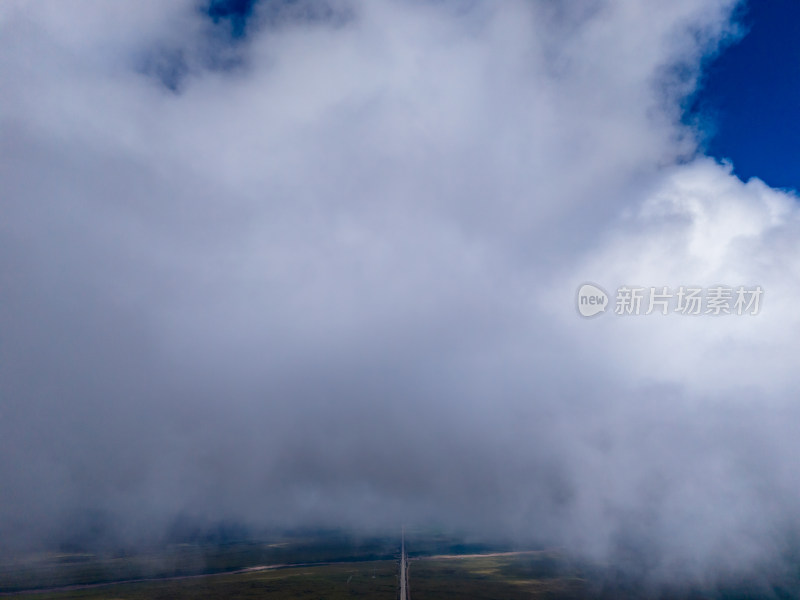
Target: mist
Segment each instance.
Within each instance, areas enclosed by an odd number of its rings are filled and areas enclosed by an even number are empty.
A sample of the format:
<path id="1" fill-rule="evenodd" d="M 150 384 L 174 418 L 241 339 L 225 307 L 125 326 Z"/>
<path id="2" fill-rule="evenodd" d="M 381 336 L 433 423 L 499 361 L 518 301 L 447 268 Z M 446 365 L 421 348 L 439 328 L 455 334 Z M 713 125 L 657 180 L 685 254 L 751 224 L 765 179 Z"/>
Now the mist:
<path id="1" fill-rule="evenodd" d="M 731 1 L 502 2 L 412 1 L 255 2 L 250 13 L 233 18 L 190 0 L 119 2 L 5 0 L 0 6 L 0 527 L 0 544 L 7 553 L 58 542 L 91 514 L 123 541 L 158 539 L 180 517 L 266 528 L 325 526 L 377 532 L 435 525 L 527 543 L 543 543 L 664 581 L 779 566 L 798 529 L 797 348 L 800 217 L 794 192 L 736 179 L 730 166 L 703 155 L 703 129 L 681 118 L 709 60 L 740 36 Z M 575 309 L 575 289 L 588 280 L 607 286 L 761 285 L 764 305 L 757 316 L 580 318 Z"/>

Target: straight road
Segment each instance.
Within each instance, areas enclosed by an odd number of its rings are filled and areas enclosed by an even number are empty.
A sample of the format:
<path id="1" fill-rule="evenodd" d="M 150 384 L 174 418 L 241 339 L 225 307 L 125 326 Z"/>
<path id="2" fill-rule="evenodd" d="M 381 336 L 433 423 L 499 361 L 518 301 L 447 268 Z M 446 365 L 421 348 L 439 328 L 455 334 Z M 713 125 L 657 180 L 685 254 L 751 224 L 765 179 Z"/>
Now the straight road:
<path id="1" fill-rule="evenodd" d="M 408 591 L 408 565 L 407 556 L 404 543 L 404 530 L 401 536 L 401 549 L 400 572 L 400 600 L 409 600 Z"/>

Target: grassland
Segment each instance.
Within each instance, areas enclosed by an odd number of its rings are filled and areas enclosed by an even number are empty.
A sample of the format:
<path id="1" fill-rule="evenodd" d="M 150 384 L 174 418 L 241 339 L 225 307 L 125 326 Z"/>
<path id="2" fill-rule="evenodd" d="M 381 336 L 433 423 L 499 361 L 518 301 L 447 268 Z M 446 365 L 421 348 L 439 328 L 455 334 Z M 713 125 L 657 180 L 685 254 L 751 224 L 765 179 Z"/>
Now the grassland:
<path id="1" fill-rule="evenodd" d="M 415 600 L 453 600 L 457 599 L 496 600 L 509 600 L 541 598 L 575 599 L 588 597 L 585 582 L 557 556 L 546 552 L 533 552 L 507 555 L 428 558 L 420 558 L 410 561 L 410 596 Z"/>
<path id="2" fill-rule="evenodd" d="M 289 535 L 265 541 L 243 541 L 220 543 L 183 543 L 154 549 L 115 553 L 98 551 L 50 553 L 17 557 L 0 562 L 0 594 L 19 600 L 70 600 L 253 599 L 257 598 L 284 599 L 397 598 L 399 581 L 399 540 L 394 537 L 357 538 L 334 534 L 310 536 Z M 645 597 L 663 600 L 756 600 L 772 598 L 800 600 L 800 568 L 770 575 L 759 572 L 733 575 L 719 581 L 710 580 L 699 584 L 660 582 L 658 589 L 650 587 L 643 578 L 633 579 L 612 565 L 593 565 L 577 562 L 553 551 L 510 551 L 506 548 L 461 541 L 446 535 L 405 535 L 410 557 L 409 570 L 410 597 L 414 600 L 494 600 L 549 599 L 638 600 Z"/>
<path id="3" fill-rule="evenodd" d="M 800 571 L 768 576 L 759 573 L 735 574 L 723 579 L 700 582 L 662 581 L 657 584 L 624 576 L 615 569 L 574 563 L 555 553 L 545 552 L 523 552 L 490 556 L 422 557 L 411 561 L 409 569 L 410 595 L 413 600 L 525 600 L 538 599 L 567 600 L 639 600 L 646 598 L 658 600 L 800 600 Z"/>
<path id="4" fill-rule="evenodd" d="M 397 561 L 364 561 L 360 562 L 256 571 L 147 582 L 113 584 L 80 589 L 10 596 L 16 600 L 200 600 L 237 599 L 244 600 L 268 598 L 272 600 L 297 599 L 318 599 L 323 598 L 333 600 L 359 598 L 367 598 L 377 600 L 395 600 L 397 591 Z"/>

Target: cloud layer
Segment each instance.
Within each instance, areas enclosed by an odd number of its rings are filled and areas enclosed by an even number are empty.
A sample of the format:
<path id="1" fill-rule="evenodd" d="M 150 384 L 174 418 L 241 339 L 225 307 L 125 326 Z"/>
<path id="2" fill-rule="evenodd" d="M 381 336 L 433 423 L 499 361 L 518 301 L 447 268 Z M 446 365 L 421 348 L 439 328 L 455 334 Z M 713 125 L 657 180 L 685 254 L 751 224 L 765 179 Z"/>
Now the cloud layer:
<path id="1" fill-rule="evenodd" d="M 434 523 L 557 544 L 591 556 L 624 561 L 633 548 L 648 549 L 648 573 L 698 573 L 771 561 L 796 518 L 798 445 L 792 433 L 797 367 L 794 352 L 798 212 L 794 195 L 732 177 L 729 167 L 695 155 L 696 131 L 681 123 L 681 105 L 696 88 L 703 62 L 736 34 L 729 1 L 527 3 L 396 2 L 258 3 L 243 36 L 232 40 L 228 22 L 213 23 L 194 2 L 32 3 L 11 0 L 0 6 L 0 244 L 0 450 L 0 538 L 10 544 L 57 538 L 75 515 L 95 510 L 129 533 L 154 532 L 184 514 L 281 526 L 307 522 L 373 527 Z M 577 317 L 574 291 L 586 280 L 608 286 L 761 285 L 766 293 L 758 317 Z"/>

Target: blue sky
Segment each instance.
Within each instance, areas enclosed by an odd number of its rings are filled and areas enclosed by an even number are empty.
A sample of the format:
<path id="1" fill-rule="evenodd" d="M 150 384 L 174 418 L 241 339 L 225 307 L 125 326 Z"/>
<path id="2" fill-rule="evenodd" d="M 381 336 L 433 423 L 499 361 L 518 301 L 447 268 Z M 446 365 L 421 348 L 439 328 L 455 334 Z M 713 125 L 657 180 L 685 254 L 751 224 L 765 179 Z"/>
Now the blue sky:
<path id="1" fill-rule="evenodd" d="M 232 36 L 239 38 L 246 34 L 246 24 L 256 2 L 256 0 L 211 0 L 207 8 L 209 16 L 216 22 L 226 20 L 230 22 Z"/>
<path id="2" fill-rule="evenodd" d="M 736 174 L 744 180 L 757 176 L 773 187 L 800 188 L 800 121 L 797 117 L 800 106 L 800 37 L 797 32 L 800 21 L 800 4 L 794 0 L 760 0 L 748 2 L 743 8 L 741 20 L 746 29 L 746 35 L 737 43 L 729 47 L 708 65 L 704 87 L 698 94 L 693 108 L 709 119 L 713 134 L 707 142 L 707 152 L 713 156 L 732 160 Z"/>

